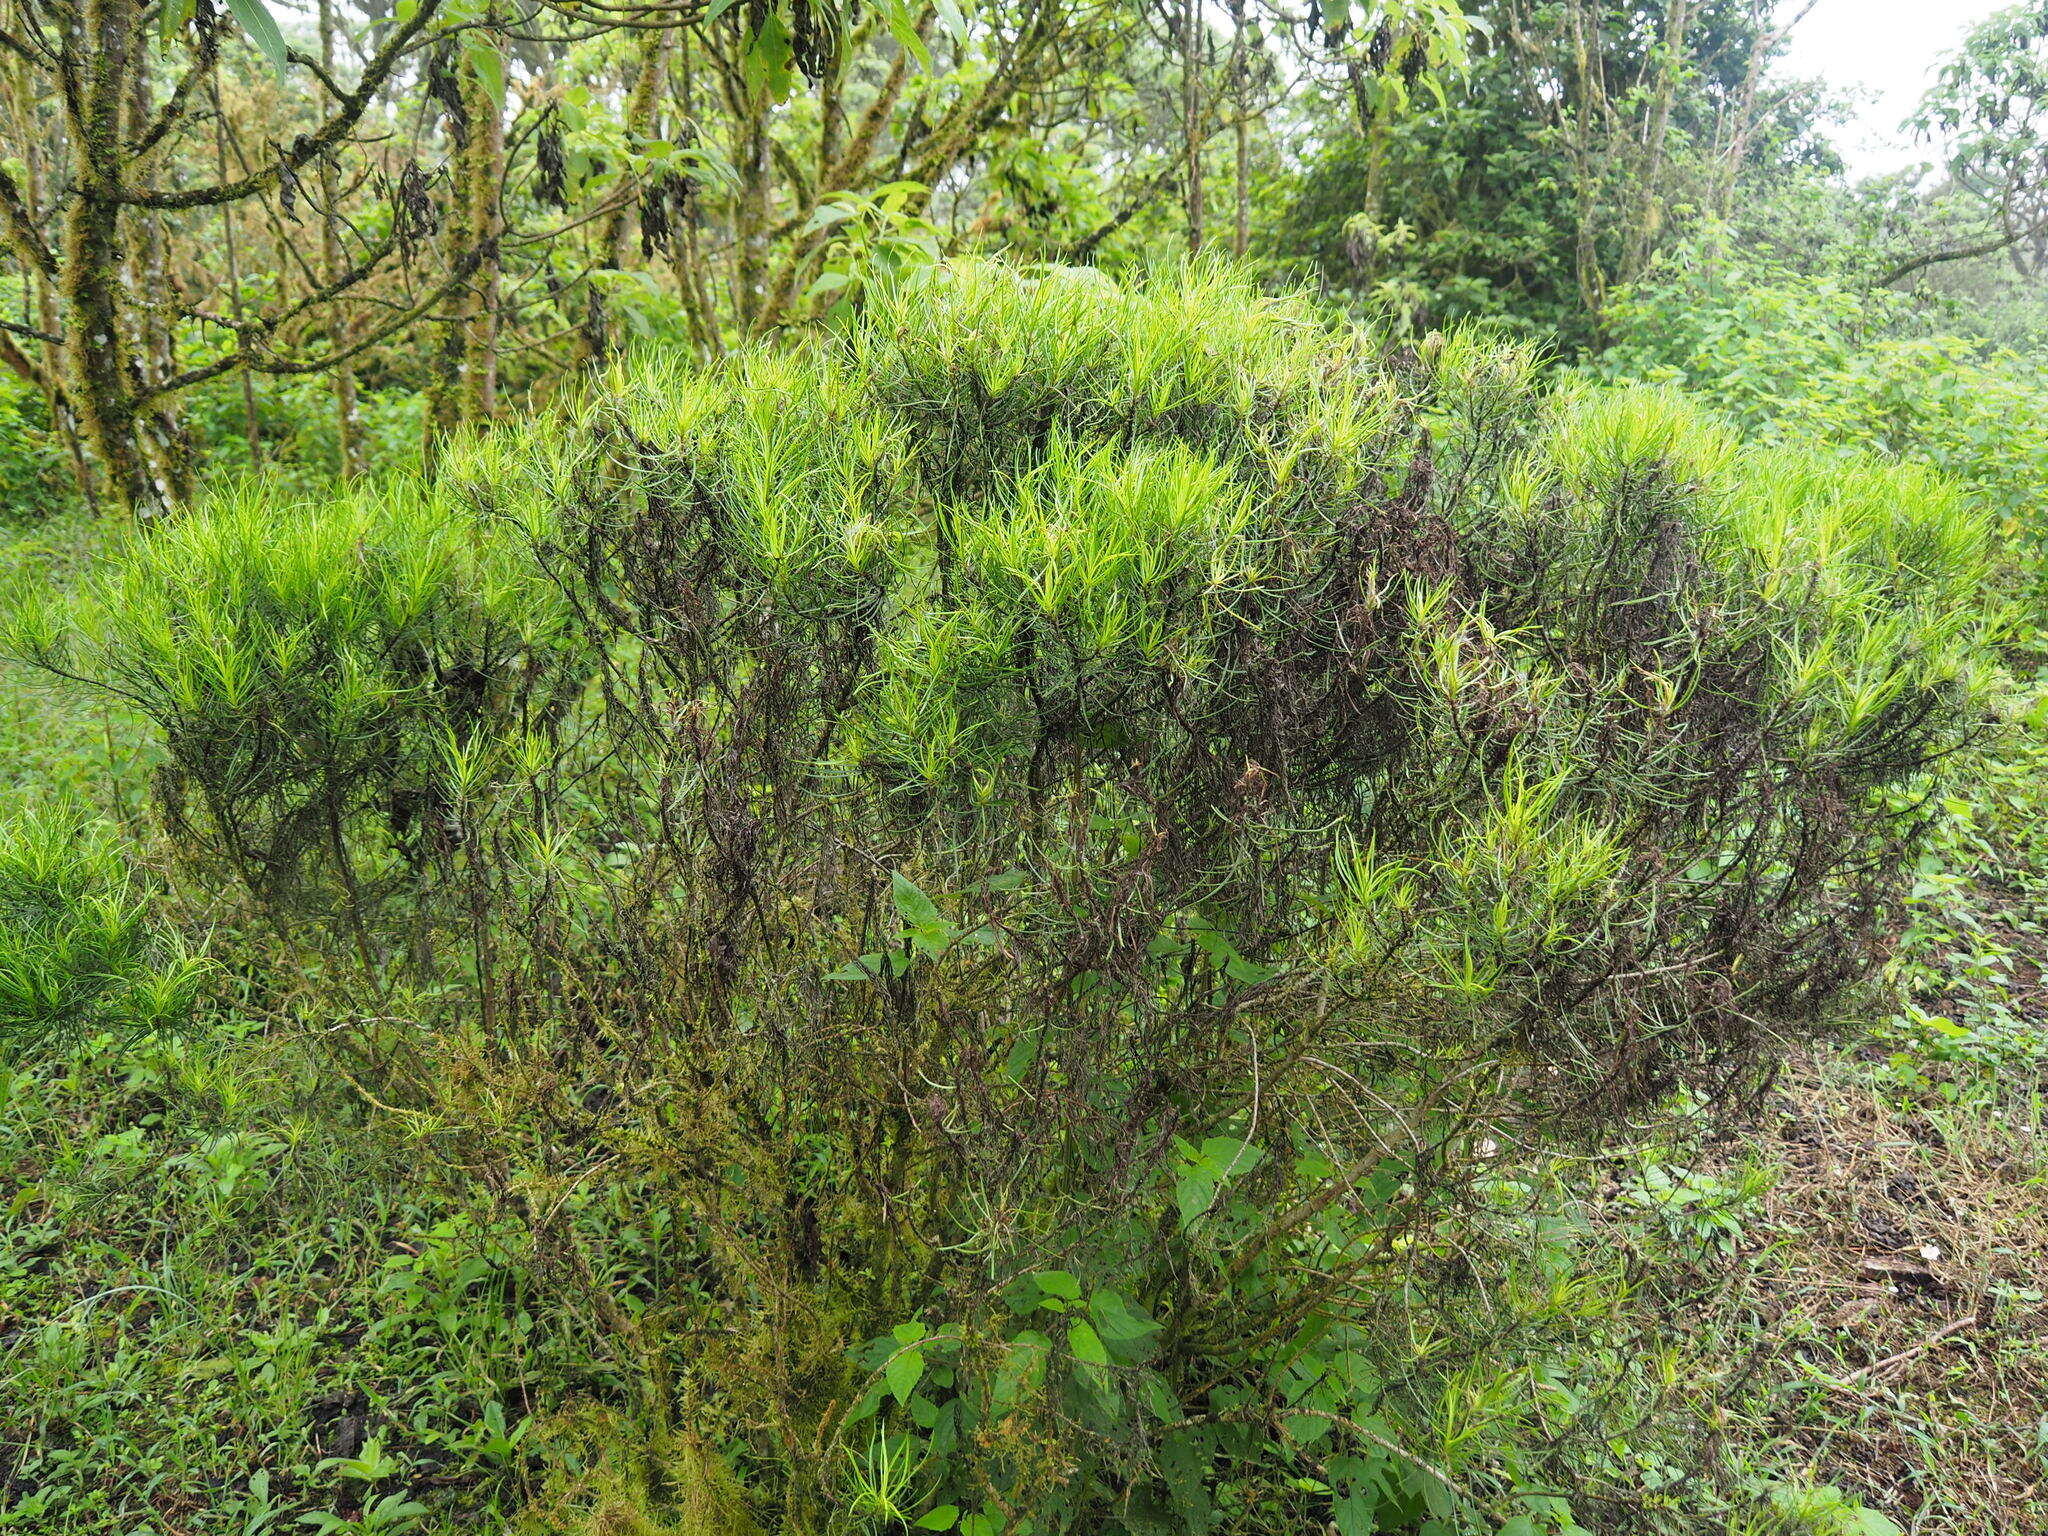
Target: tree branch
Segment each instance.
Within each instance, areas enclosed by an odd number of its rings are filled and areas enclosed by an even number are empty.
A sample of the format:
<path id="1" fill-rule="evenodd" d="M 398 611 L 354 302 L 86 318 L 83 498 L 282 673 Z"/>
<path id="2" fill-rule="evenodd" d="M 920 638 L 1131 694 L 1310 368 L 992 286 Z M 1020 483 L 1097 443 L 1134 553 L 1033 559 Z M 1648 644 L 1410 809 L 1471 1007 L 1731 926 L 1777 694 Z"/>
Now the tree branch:
<path id="1" fill-rule="evenodd" d="M 1878 281 L 1877 287 L 1888 287 L 1903 278 L 1935 265 L 1997 253 L 2042 233 L 2048 233 L 2048 218 L 2044 218 L 2029 228 L 2017 232 L 2005 231 L 1986 241 L 1976 244 L 1923 254 L 1899 265 Z"/>
<path id="2" fill-rule="evenodd" d="M 0 225 L 4 225 L 6 239 L 23 262 L 45 276 L 54 279 L 57 271 L 56 257 L 48 248 L 12 177 L 4 168 L 0 168 Z"/>
<path id="3" fill-rule="evenodd" d="M 122 190 L 115 194 L 116 200 L 131 205 L 164 209 L 210 207 L 247 198 L 278 183 L 284 173 L 297 171 L 342 141 L 355 126 L 397 64 L 438 11 L 443 0 L 423 0 L 412 18 L 401 26 L 367 66 L 355 89 L 343 98 L 340 110 L 311 135 L 299 135 L 277 161 L 234 182 L 181 191 L 157 193 Z"/>

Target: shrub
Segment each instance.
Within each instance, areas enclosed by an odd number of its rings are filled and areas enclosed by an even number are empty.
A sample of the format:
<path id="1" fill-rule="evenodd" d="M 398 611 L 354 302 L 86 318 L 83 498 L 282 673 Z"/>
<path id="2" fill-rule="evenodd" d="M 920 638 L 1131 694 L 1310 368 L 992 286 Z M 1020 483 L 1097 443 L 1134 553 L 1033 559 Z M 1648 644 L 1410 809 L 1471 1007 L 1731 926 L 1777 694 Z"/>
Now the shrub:
<path id="1" fill-rule="evenodd" d="M 462 1156 L 531 1220 L 537 1272 L 603 1320 L 652 1417 L 716 1442 L 770 1530 L 1132 1531 L 1458 1529 L 1459 1509 L 1515 1509 L 1478 1461 L 1467 1310 L 1478 1253 L 1524 1229 L 1500 1200 L 1503 1162 L 1543 1137 L 1591 1138 L 1681 1083 L 1711 1098 L 1754 1085 L 1787 1040 L 1820 1027 L 1877 954 L 1915 822 L 1885 799 L 1965 729 L 1982 530 L 1948 490 L 1920 471 L 1743 449 L 1665 392 L 1544 391 L 1529 352 L 1453 335 L 1398 354 L 1212 268 L 1129 293 L 1089 273 L 959 265 L 869 299 L 863 320 L 818 351 L 743 354 L 709 373 L 642 363 L 523 440 L 502 436 L 434 493 L 490 530 L 517 528 L 602 667 L 602 699 L 474 813 L 465 913 L 490 912 L 498 970 L 474 975 L 491 1027 L 452 1030 L 429 1092 L 473 1126 Z M 195 652 L 172 669 L 153 612 L 206 613 L 239 636 L 270 606 L 266 522 L 251 512 L 171 531 L 99 602 L 97 670 L 159 705 L 179 770 L 226 820 L 280 827 L 317 802 L 376 839 L 369 808 L 416 775 L 449 707 L 433 668 L 319 662 L 391 651 L 353 639 L 270 655 L 258 709 Z M 305 516 L 327 595 L 285 611 L 382 612 L 448 524 L 383 524 L 355 503 Z M 655 1236 L 625 1276 L 584 1254 L 577 1216 L 598 1208 Z M 1549 1486 L 1573 1452 L 1531 1421 L 1518 1467 Z M 379 683 L 344 733 L 306 680 Z M 464 715 L 459 730 L 510 732 L 504 711 Z"/>
<path id="2" fill-rule="evenodd" d="M 186 1021 L 207 966 L 151 921 L 146 900 L 129 873 L 119 847 L 106 830 L 72 813 L 31 808 L 0 821 L 0 1060 L 32 1048 L 113 1033 L 141 1033 L 171 1029 Z"/>
<path id="3" fill-rule="evenodd" d="M 1543 393 L 1528 353 L 1452 336 L 1403 359 L 1210 272 L 1137 294 L 1092 277 L 961 268 L 887 298 L 835 349 L 620 379 L 571 431 L 588 455 L 544 560 L 613 647 L 607 735 L 631 763 L 603 812 L 608 846 L 632 848 L 605 905 L 635 915 L 594 952 L 552 948 L 539 972 L 578 975 L 579 1071 L 633 1105 L 592 1118 L 589 1143 L 692 1212 L 705 1264 L 684 1315 L 760 1319 L 674 1362 L 794 1531 L 845 1518 L 1082 1530 L 1396 1526 L 1450 1510 L 1461 1468 L 1389 1450 L 1429 1413 L 1382 1331 L 1395 1313 L 1444 1304 L 1483 1221 L 1442 1228 L 1489 1142 L 1595 1129 L 1682 1081 L 1727 1093 L 1825 1016 L 1876 953 L 1907 826 L 1874 796 L 1954 740 L 1967 694 L 1965 598 L 1981 572 L 1981 530 L 1950 491 L 1918 471 L 1742 451 L 1669 394 Z"/>
<path id="4" fill-rule="evenodd" d="M 365 898 L 347 849 L 374 810 L 387 838 L 418 858 L 457 833 L 450 811 L 473 742 L 542 727 L 562 706 L 552 607 L 545 586 L 497 541 L 416 485 L 360 486 L 316 512 L 269 500 L 246 481 L 131 546 L 122 561 L 85 582 L 80 600 L 61 608 L 36 591 L 18 593 L 5 644 L 45 672 L 90 683 L 131 703 L 159 728 L 169 761 L 158 777 L 159 804 L 187 848 L 232 870 L 263 898 L 280 902 L 299 894 L 309 864 L 339 878 L 356 909 Z"/>

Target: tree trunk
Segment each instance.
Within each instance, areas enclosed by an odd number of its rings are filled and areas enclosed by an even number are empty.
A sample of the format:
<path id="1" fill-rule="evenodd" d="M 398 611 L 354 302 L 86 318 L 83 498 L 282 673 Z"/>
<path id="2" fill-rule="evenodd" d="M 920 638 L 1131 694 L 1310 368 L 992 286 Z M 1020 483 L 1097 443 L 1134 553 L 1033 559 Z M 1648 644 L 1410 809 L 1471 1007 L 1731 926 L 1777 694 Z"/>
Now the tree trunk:
<path id="1" fill-rule="evenodd" d="M 64 369 L 62 342 L 45 339 L 39 343 L 40 352 L 33 379 L 42 394 L 51 430 L 63 444 L 77 490 L 88 507 L 97 509 L 98 490 L 74 415 L 61 385 Z M 26 206 L 36 216 L 44 210 L 43 133 L 22 72 L 18 65 L 9 73 L 9 102 L 23 159 Z M 30 261 L 22 261 L 25 309 L 32 288 L 35 324 L 48 338 L 62 335 L 56 286 Z M 52 158 L 62 163 L 61 144 L 53 148 Z"/>
<path id="2" fill-rule="evenodd" d="M 497 411 L 497 347 L 500 313 L 500 196 L 504 170 L 505 144 L 502 104 L 467 55 L 459 77 L 470 123 L 464 151 L 459 223 L 466 233 L 466 249 L 482 253 L 470 286 L 463 332 L 461 377 L 457 395 L 459 417 L 466 424 L 489 421 Z"/>
<path id="3" fill-rule="evenodd" d="M 333 368 L 330 379 L 334 397 L 339 472 L 345 480 L 367 473 L 368 461 L 361 427 L 354 366 L 346 360 Z M 321 158 L 319 173 L 321 196 L 321 272 L 330 283 L 341 276 L 347 267 L 338 231 L 339 173 L 332 155 Z M 332 76 L 335 68 L 335 23 L 332 0 L 319 0 L 318 23 L 323 68 Z M 352 334 L 346 310 L 337 304 L 329 342 L 336 353 L 345 352 Z"/>
<path id="4" fill-rule="evenodd" d="M 1597 243 L 1598 203 L 1592 144 L 1593 123 L 1596 114 L 1604 118 L 1606 103 L 1597 29 L 1590 35 L 1584 0 L 1571 0 L 1569 10 L 1576 89 L 1571 103 L 1575 192 L 1575 267 L 1582 305 L 1597 325 L 1604 310 L 1605 280 L 1600 268 Z"/>
<path id="5" fill-rule="evenodd" d="M 736 298 L 742 329 L 750 332 L 763 309 L 769 238 L 771 165 L 769 133 L 769 108 L 764 88 L 757 87 L 747 95 L 739 161 L 741 189 L 737 214 L 739 255 Z"/>
<path id="6" fill-rule="evenodd" d="M 240 244 L 231 204 L 223 203 L 220 208 L 221 232 L 227 276 L 230 315 L 238 327 L 244 320 L 239 265 Z M 252 372 L 243 367 L 239 377 L 244 413 L 244 429 L 252 467 L 260 467 L 263 460 L 260 421 Z M 210 83 L 215 119 L 214 125 L 216 174 L 223 183 L 228 179 L 225 117 L 216 80 Z"/>
<path id="7" fill-rule="evenodd" d="M 668 59 L 673 33 L 666 27 L 641 32 L 637 74 L 627 104 L 623 123 L 628 140 L 654 138 L 659 106 L 666 86 Z M 607 222 L 604 239 L 604 264 L 616 270 L 624 270 L 629 260 L 628 244 L 634 227 L 634 204 L 625 199 Z"/>
<path id="8" fill-rule="evenodd" d="M 1232 38 L 1231 78 L 1235 95 L 1234 130 L 1235 222 L 1232 247 L 1234 256 L 1241 259 L 1247 254 L 1249 227 L 1249 84 L 1246 54 L 1246 0 L 1231 0 Z"/>
<path id="9" fill-rule="evenodd" d="M 81 87 L 70 103 L 76 179 L 62 219 L 59 288 L 66 390 L 88 446 L 103 465 L 108 490 L 131 517 L 160 513 L 169 498 L 169 487 L 153 485 L 138 442 L 129 330 L 120 295 L 122 260 L 118 171 L 123 159 L 124 88 L 138 39 L 135 0 L 88 0 L 82 14 L 71 12 L 62 41 Z"/>
<path id="10" fill-rule="evenodd" d="M 1204 191 L 1202 169 L 1200 78 L 1203 36 L 1200 0 L 1183 0 L 1181 38 L 1183 72 L 1182 102 L 1185 162 L 1187 237 L 1190 252 L 1200 252 L 1204 237 Z"/>
<path id="11" fill-rule="evenodd" d="M 1665 161 L 1665 144 L 1690 18 L 1689 0 L 1668 0 L 1659 72 L 1653 92 L 1638 199 L 1620 279 L 1630 281 L 1647 267 L 1660 227 L 1664 204 L 1660 187 Z"/>

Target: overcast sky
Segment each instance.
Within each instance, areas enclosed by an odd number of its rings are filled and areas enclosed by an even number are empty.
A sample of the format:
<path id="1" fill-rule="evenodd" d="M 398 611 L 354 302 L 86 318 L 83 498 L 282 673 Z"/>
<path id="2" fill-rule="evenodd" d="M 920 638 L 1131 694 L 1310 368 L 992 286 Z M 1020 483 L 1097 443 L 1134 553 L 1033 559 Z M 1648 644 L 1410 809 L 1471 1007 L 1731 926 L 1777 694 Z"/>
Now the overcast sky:
<path id="1" fill-rule="evenodd" d="M 1839 132 L 1838 139 L 1853 175 L 1880 174 L 1935 157 L 1931 147 L 1901 132 L 1898 125 L 1915 110 L 1945 55 L 1953 51 L 1973 23 L 2011 4 L 2013 0 L 1821 0 L 1794 35 L 1784 67 L 1800 76 L 1819 76 L 1838 87 L 1862 87 L 1876 95 L 1859 103 L 1859 119 Z"/>

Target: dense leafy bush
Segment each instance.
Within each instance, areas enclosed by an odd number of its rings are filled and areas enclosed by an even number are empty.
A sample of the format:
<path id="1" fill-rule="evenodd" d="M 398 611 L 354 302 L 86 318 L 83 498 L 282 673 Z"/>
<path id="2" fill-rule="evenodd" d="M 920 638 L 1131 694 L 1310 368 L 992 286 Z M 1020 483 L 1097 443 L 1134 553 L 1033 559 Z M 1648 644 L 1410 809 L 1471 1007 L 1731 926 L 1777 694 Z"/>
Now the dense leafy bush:
<path id="1" fill-rule="evenodd" d="M 247 502 L 156 536 L 89 608 L 78 662 L 46 620 L 35 654 L 138 696 L 207 817 L 182 823 L 240 858 L 260 893 L 308 847 L 390 848 L 394 796 L 460 790 L 461 828 L 442 848 L 462 899 L 412 907 L 406 921 L 482 929 L 436 1072 L 386 1089 L 466 1124 L 458 1155 L 531 1226 L 537 1277 L 601 1317 L 652 1422 L 686 1427 L 684 1473 L 620 1478 L 692 1529 L 1054 1531 L 1457 1530 L 1480 1512 L 1563 1519 L 1550 1488 L 1576 1453 L 1568 1420 L 1527 1436 L 1512 1487 L 1474 1481 L 1464 1371 L 1487 1346 L 1464 1326 L 1476 1254 L 1523 1231 L 1510 1167 L 1538 1138 L 1591 1136 L 1681 1083 L 1709 1098 L 1751 1085 L 1786 1039 L 1819 1026 L 1877 953 L 1914 819 L 1887 800 L 1964 729 L 1981 531 L 1951 493 L 1920 470 L 1742 449 L 1667 393 L 1544 390 L 1527 352 L 1454 336 L 1396 353 L 1210 270 L 1130 293 L 1088 273 L 953 266 L 912 291 L 871 294 L 865 320 L 821 352 L 745 354 L 709 373 L 643 365 L 551 425 L 473 446 L 431 497 L 306 510 L 288 532 Z M 660 1238 L 623 1287 L 581 1251 L 573 1217 L 597 1200 Z M 601 658 L 601 698 L 567 704 L 581 654 Z"/>

